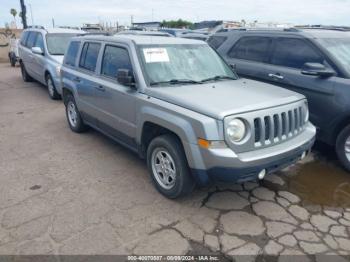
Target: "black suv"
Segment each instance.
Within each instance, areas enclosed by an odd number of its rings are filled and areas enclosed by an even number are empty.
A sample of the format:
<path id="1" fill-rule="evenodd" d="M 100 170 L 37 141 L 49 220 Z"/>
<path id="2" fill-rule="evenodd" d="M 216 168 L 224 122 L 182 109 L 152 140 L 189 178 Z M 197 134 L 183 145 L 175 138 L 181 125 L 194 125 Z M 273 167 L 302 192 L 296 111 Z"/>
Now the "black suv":
<path id="1" fill-rule="evenodd" d="M 271 83 L 303 94 L 308 98 L 311 122 L 318 128 L 318 139 L 330 145 L 335 146 L 338 157 L 345 168 L 350 172 L 350 30 L 339 28 L 325 28 L 319 27 L 315 28 L 265 29 L 244 29 L 218 33 L 210 37 L 209 44 L 219 52 L 229 64 L 236 67 L 237 73 L 243 77 Z"/>

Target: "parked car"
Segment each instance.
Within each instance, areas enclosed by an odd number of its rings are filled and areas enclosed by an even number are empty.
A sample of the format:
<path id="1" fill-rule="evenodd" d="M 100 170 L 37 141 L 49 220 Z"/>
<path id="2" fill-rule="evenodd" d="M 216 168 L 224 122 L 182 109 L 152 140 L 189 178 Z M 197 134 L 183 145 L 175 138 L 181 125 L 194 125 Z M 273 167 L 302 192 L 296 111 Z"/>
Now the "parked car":
<path id="1" fill-rule="evenodd" d="M 318 139 L 330 145 L 334 146 L 339 159 L 343 166 L 350 172 L 350 47 L 350 32 L 337 27 L 332 29 L 319 27 L 317 28 L 295 28 L 280 30 L 244 30 L 221 33 L 216 34 L 209 39 L 209 44 L 215 48 L 225 59 L 228 63 L 235 66 L 239 75 L 249 78 L 277 85 L 300 93 L 306 96 L 310 106 L 310 120 L 318 128 Z"/>
<path id="2" fill-rule="evenodd" d="M 10 41 L 9 48 L 9 54 L 8 52 L 9 61 L 12 67 L 15 67 L 16 64 L 19 60 L 18 46 L 19 40 L 17 39 L 11 39 Z"/>
<path id="3" fill-rule="evenodd" d="M 154 31 L 150 31 L 132 30 L 125 30 L 127 31 L 122 31 L 117 33 L 116 35 L 138 35 L 153 36 L 172 37 L 174 36 L 170 34 L 165 32 Z"/>
<path id="4" fill-rule="evenodd" d="M 207 40 L 209 36 L 205 34 L 197 33 L 185 33 L 180 35 L 181 38 L 192 39 L 196 40 L 207 41 Z"/>
<path id="5" fill-rule="evenodd" d="M 34 79 L 44 84 L 48 87 L 48 92 L 51 99 L 59 99 L 62 93 L 60 81 L 60 70 L 64 54 L 69 43 L 71 37 L 84 33 L 84 31 L 79 30 L 56 28 L 50 29 L 46 29 L 43 27 L 38 26 L 34 27 L 31 27 L 23 31 L 19 45 L 19 60 L 21 68 L 22 77 L 25 82 L 31 81 Z"/>
<path id="6" fill-rule="evenodd" d="M 157 31 L 162 32 L 168 33 L 176 37 L 180 37 L 183 33 L 188 33 L 192 31 L 193 30 L 188 29 L 184 29 L 172 28 L 162 28 Z"/>
<path id="7" fill-rule="evenodd" d="M 267 174 L 288 166 L 305 157 L 313 144 L 316 130 L 308 120 L 308 107 L 304 96 L 275 86 L 239 78 L 217 53 L 203 41 L 174 38 L 127 35 L 120 35 L 115 37 L 97 36 L 76 37 L 72 39 L 64 60 L 61 72 L 63 88 L 63 100 L 66 107 L 67 121 L 72 131 L 79 133 L 85 131 L 87 126 L 94 128 L 132 150 L 147 160 L 148 168 L 156 188 L 167 197 L 176 198 L 191 192 L 195 185 L 205 185 L 214 180 L 241 182 L 264 178 Z"/>

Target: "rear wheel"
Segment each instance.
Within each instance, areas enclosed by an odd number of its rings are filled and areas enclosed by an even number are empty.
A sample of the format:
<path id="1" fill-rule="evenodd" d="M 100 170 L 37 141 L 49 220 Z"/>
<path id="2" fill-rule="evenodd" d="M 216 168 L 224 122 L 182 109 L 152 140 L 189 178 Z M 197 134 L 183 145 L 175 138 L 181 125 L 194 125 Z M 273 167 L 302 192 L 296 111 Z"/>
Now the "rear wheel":
<path id="1" fill-rule="evenodd" d="M 337 138 L 336 145 L 336 151 L 338 158 L 342 164 L 345 169 L 350 172 L 350 125 L 348 125 L 341 131 Z"/>
<path id="2" fill-rule="evenodd" d="M 33 79 L 32 78 L 27 72 L 23 63 L 21 63 L 20 66 L 21 66 L 21 70 L 22 78 L 24 82 L 31 82 Z"/>
<path id="3" fill-rule="evenodd" d="M 155 186 L 159 192 L 168 198 L 173 199 L 184 196 L 192 192 L 195 186 L 195 182 L 190 173 L 184 151 L 182 147 L 181 142 L 178 138 L 173 135 L 169 134 L 157 137 L 151 141 L 147 151 L 147 160 L 148 168 Z"/>
<path id="4" fill-rule="evenodd" d="M 74 99 L 73 95 L 69 94 L 68 94 L 65 100 L 66 101 L 65 106 L 66 104 L 66 115 L 68 123 L 72 131 L 77 133 L 81 133 L 87 130 L 87 126 L 85 125 L 78 109 L 76 105 L 75 99 Z"/>
<path id="5" fill-rule="evenodd" d="M 57 100 L 61 98 L 61 97 L 57 91 L 54 83 L 50 74 L 49 73 L 46 77 L 46 82 L 48 90 L 49 95 L 52 100 Z"/>

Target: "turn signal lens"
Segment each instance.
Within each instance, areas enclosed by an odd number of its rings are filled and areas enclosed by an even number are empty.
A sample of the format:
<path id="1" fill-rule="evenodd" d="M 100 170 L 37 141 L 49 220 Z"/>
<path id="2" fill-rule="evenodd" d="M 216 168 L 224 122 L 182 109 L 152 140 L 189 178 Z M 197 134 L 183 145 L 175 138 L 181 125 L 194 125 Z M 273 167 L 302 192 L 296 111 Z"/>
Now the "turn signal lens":
<path id="1" fill-rule="evenodd" d="M 206 149 L 208 149 L 210 146 L 210 142 L 206 140 L 199 138 L 198 141 L 198 145 L 203 148 Z"/>

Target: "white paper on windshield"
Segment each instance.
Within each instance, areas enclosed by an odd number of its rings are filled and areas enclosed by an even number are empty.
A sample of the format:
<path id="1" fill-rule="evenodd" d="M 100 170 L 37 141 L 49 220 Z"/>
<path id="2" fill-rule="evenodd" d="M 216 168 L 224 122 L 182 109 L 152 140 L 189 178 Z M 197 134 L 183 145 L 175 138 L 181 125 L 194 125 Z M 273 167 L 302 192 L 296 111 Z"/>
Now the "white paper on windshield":
<path id="1" fill-rule="evenodd" d="M 143 51 L 146 63 L 150 63 L 165 62 L 169 62 L 169 57 L 166 49 L 164 48 L 144 48 Z"/>

